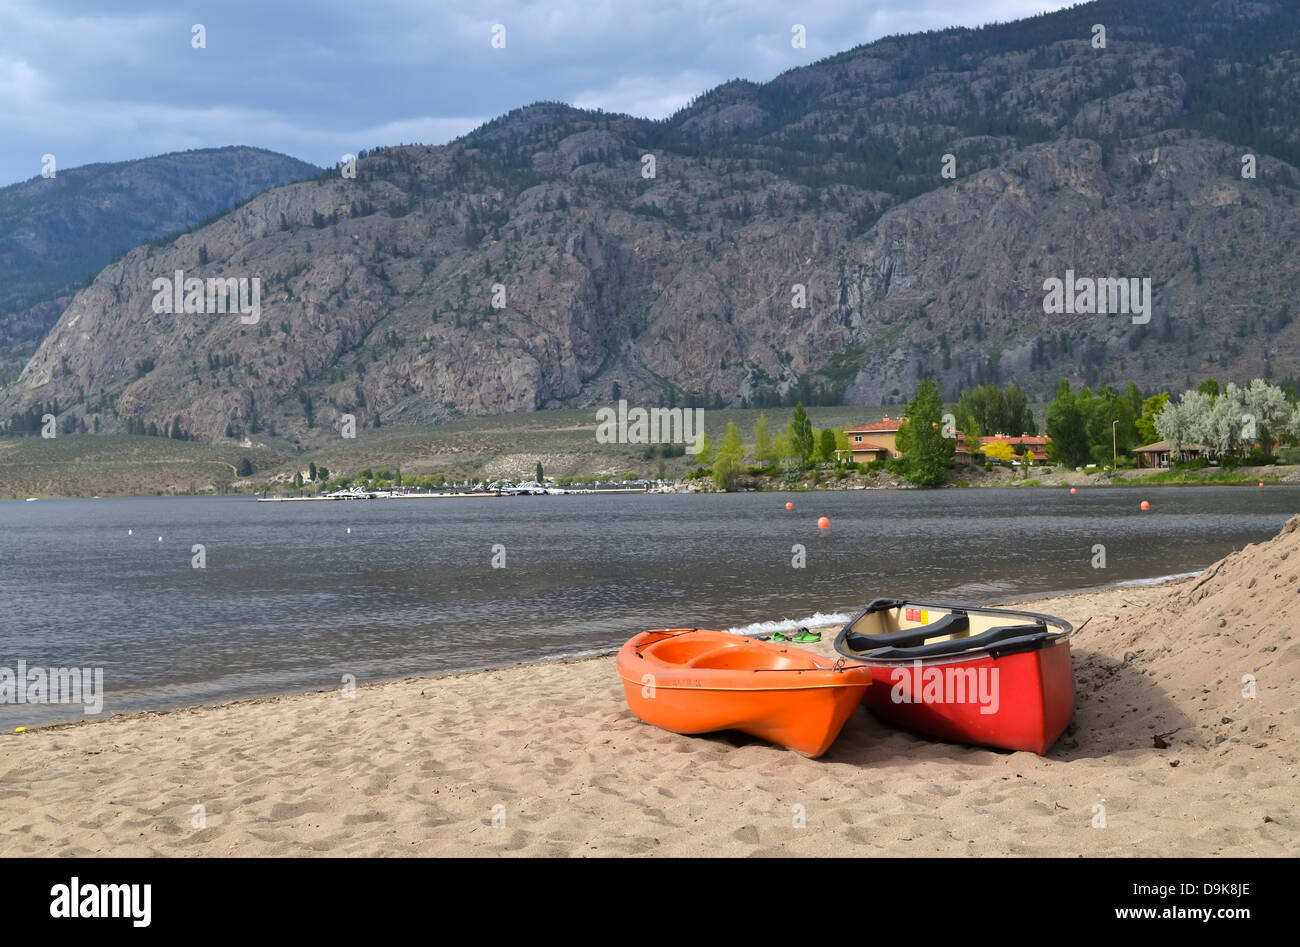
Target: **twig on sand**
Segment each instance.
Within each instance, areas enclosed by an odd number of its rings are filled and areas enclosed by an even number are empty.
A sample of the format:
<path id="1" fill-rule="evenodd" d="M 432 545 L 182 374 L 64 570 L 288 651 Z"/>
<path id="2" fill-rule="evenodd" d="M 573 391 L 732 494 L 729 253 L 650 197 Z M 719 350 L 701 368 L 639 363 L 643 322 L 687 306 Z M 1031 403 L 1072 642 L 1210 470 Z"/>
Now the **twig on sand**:
<path id="1" fill-rule="evenodd" d="M 1203 585 L 1215 577 L 1222 567 L 1226 560 L 1220 560 L 1214 567 L 1212 572 L 1211 572 L 1203 578 L 1187 592 L 1188 597 Z"/>

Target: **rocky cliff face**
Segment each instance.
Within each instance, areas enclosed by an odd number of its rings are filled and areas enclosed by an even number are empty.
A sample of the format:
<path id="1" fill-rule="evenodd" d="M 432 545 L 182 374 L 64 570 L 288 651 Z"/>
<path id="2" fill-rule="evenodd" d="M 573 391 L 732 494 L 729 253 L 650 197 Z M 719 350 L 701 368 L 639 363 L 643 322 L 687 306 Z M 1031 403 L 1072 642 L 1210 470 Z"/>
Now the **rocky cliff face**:
<path id="1" fill-rule="evenodd" d="M 1300 331 L 1292 321 L 1300 195 L 1294 59 L 1300 16 L 1290 4 L 1156 3 L 1135 10 L 1108 2 L 987 29 L 892 38 L 783 75 L 767 85 L 729 82 L 664 124 L 543 104 L 513 112 L 449 146 L 387 148 L 362 157 L 354 180 L 339 175 L 276 189 L 166 246 L 137 248 L 109 267 L 70 304 L 13 387 L 0 393 L 0 414 L 56 402 L 65 422 L 98 418 L 104 431 L 137 419 L 210 439 L 263 431 L 319 437 L 352 414 L 360 425 L 586 404 L 619 396 L 657 404 L 767 403 L 787 399 L 880 403 L 908 397 L 920 376 L 938 377 L 949 396 L 971 382 L 1012 377 L 1032 394 L 1047 395 L 1060 377 L 1178 386 L 1203 373 L 1235 378 L 1300 376 Z M 1121 315 L 1044 313 L 1044 279 L 1078 277 L 1150 277 L 1155 299 L 1149 324 Z M 155 314 L 153 280 L 179 270 L 187 277 L 261 279 L 261 320 L 249 325 L 236 314 Z M 1090 45 L 1095 22 L 1108 24 L 1107 48 Z M 1255 155 L 1255 177 L 1241 176 L 1245 153 Z"/>
<path id="2" fill-rule="evenodd" d="M 0 189 L 0 379 L 9 355 L 32 339 L 31 347 L 52 326 L 72 297 L 66 286 L 94 274 L 116 256 L 141 243 L 191 227 L 273 187 L 319 174 L 320 169 L 297 159 L 255 148 L 232 147 L 190 151 L 131 161 L 55 169 L 53 178 L 38 177 Z"/>

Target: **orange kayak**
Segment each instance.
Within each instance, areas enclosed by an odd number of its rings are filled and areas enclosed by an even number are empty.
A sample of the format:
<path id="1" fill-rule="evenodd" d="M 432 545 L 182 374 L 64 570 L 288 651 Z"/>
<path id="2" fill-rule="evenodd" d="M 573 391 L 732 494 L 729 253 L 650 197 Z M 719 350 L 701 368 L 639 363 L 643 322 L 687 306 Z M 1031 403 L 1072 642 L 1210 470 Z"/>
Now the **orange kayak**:
<path id="1" fill-rule="evenodd" d="M 635 635 L 619 650 L 617 665 L 630 710 L 643 721 L 676 733 L 693 734 L 735 729 L 817 758 L 826 751 L 857 707 L 873 678 L 870 668 L 824 658 L 812 652 L 717 631 L 681 628 L 652 630 Z"/>

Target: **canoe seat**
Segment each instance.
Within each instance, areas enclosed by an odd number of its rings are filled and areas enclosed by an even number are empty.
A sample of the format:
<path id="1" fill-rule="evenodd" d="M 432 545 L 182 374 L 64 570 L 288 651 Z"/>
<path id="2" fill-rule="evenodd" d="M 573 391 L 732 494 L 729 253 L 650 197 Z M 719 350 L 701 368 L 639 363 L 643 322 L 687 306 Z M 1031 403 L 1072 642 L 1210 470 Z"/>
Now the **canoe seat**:
<path id="1" fill-rule="evenodd" d="M 870 650 L 870 657 L 874 659 L 909 659 L 948 655 L 989 648 L 995 655 L 1002 650 L 1023 643 L 1040 640 L 1051 635 L 1043 622 L 1033 624 L 996 626 L 976 635 L 909 647 L 886 647 Z M 887 635 L 875 638 L 891 637 Z M 863 638 L 873 636 L 857 636 Z"/>
<path id="2" fill-rule="evenodd" d="M 876 635 L 868 635 L 857 633 L 850 633 L 846 639 L 847 645 L 855 651 L 866 651 L 888 646 L 900 646 L 919 645 L 931 638 L 962 633 L 969 630 L 969 616 L 963 612 L 955 611 L 927 625 Z"/>

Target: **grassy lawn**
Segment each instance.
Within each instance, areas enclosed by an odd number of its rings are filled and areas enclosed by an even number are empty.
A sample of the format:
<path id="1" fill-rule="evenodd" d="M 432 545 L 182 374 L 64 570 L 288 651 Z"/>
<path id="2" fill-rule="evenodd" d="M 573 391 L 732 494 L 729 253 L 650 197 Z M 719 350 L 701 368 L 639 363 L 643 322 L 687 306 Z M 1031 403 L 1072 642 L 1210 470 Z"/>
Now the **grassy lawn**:
<path id="1" fill-rule="evenodd" d="M 1170 485 L 1253 485 L 1260 482 L 1269 483 L 1278 483 L 1279 477 L 1275 474 L 1241 474 L 1228 471 L 1205 469 L 1199 470 L 1166 470 L 1138 477 L 1117 477 L 1112 480 L 1117 485 L 1135 484 Z"/>

